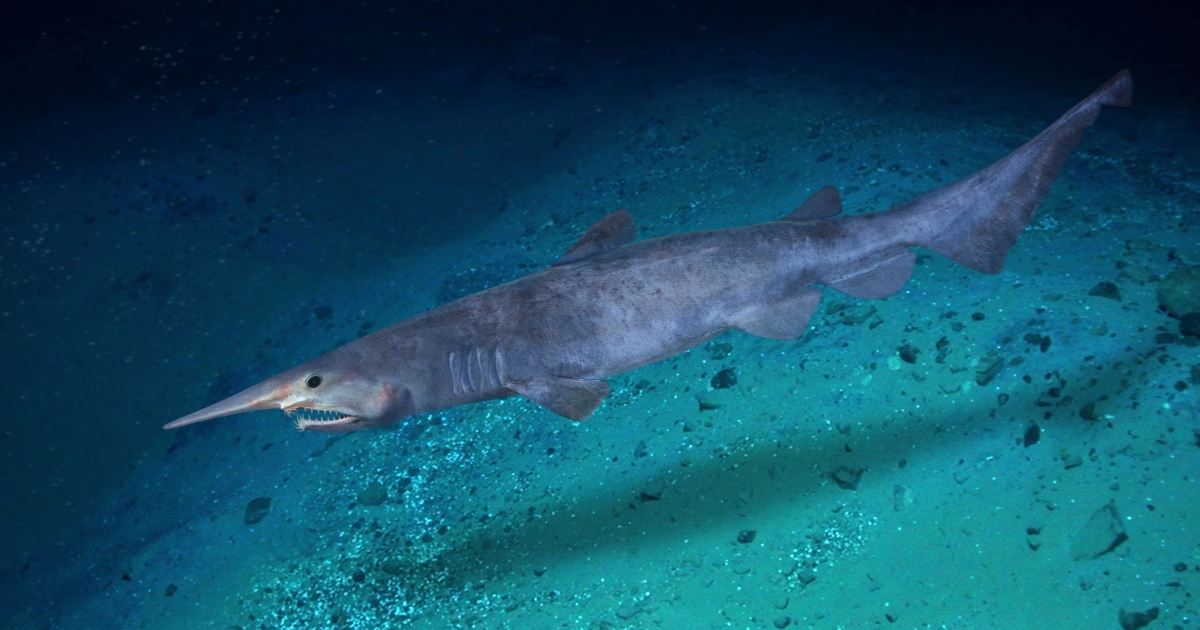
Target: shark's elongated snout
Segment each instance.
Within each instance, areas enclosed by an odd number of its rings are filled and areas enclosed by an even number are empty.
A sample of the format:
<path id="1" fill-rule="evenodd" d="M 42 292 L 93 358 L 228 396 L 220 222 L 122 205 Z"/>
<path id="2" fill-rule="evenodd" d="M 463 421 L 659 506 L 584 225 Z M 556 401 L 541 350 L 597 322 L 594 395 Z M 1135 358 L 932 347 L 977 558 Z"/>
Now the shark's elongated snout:
<path id="1" fill-rule="evenodd" d="M 166 424 L 164 429 L 171 429 L 217 418 L 250 411 L 274 409 L 281 409 L 292 392 L 293 386 L 290 382 L 280 383 L 275 379 L 270 379 L 233 396 Z"/>

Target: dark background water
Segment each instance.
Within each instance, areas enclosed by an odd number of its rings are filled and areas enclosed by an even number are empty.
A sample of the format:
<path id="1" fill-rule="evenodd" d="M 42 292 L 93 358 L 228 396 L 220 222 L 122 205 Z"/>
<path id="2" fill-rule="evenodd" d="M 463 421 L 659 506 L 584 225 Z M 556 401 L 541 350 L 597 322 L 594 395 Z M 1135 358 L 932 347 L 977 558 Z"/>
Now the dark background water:
<path id="1" fill-rule="evenodd" d="M 572 65 L 607 63 L 652 64 L 656 57 L 690 49 L 710 73 L 724 64 L 734 70 L 752 54 L 767 64 L 805 51 L 865 74 L 889 64 L 924 65 L 935 78 L 950 68 L 972 68 L 999 82 L 1018 76 L 1027 85 L 1065 85 L 1080 95 L 1119 68 L 1130 67 L 1138 82 L 1138 107 L 1172 107 L 1195 113 L 1200 97 L 1200 21 L 1194 3 L 1182 2 L 939 2 L 471 2 L 459 0 L 399 2 L 247 2 L 219 0 L 189 2 L 6 3 L 0 21 L 0 156 L 3 271 L 0 287 L 0 343 L 6 402 L 0 432 L 0 474 L 6 481 L 0 509 L 23 517 L 2 519 L 6 556 L 14 557 L 54 541 L 88 516 L 88 511 L 137 461 L 168 448 L 173 438 L 156 425 L 187 409 L 164 408 L 178 382 L 155 378 L 152 367 L 131 372 L 117 358 L 130 330 L 108 336 L 100 323 L 111 311 L 91 293 L 117 292 L 138 298 L 173 292 L 172 280 L 146 270 L 120 280 L 79 270 L 73 298 L 46 301 L 49 284 L 65 268 L 37 251 L 37 226 L 56 231 L 71 211 L 56 204 L 15 202 L 26 183 L 51 180 L 60 167 L 85 172 L 88 161 L 102 157 L 84 142 L 93 121 L 110 112 L 133 132 L 143 124 L 169 136 L 171 120 L 201 121 L 235 114 L 253 104 L 321 92 L 332 80 L 451 68 L 459 96 L 465 96 L 490 73 L 505 73 L 534 90 L 587 79 L 571 73 Z M 374 231 L 376 209 L 343 207 L 337 217 L 364 251 L 454 239 L 476 209 L 447 203 L 403 216 L 407 229 L 398 234 Z M 148 319 L 140 323 L 145 355 L 172 354 L 181 331 Z M 189 207 L 188 222 L 218 221 L 202 204 Z M 231 375 L 226 390 L 259 373 Z M 69 149 L 77 139 L 83 148 L 75 155 Z M 96 247 L 78 239 L 72 247 Z"/>

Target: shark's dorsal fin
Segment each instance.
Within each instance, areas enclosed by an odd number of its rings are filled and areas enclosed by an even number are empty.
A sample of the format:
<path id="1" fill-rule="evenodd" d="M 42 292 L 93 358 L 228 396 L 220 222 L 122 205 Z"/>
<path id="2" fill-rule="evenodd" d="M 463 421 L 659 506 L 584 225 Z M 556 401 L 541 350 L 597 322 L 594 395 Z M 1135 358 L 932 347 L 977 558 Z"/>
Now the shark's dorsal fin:
<path id="1" fill-rule="evenodd" d="M 622 208 L 608 215 L 594 224 L 557 260 L 550 266 L 557 266 L 572 263 L 620 247 L 634 240 L 636 233 L 636 228 L 630 213 Z"/>
<path id="2" fill-rule="evenodd" d="M 817 191 L 798 207 L 780 220 L 787 221 L 795 221 L 833 217 L 841 213 L 842 209 L 841 198 L 835 186 L 829 185 Z"/>

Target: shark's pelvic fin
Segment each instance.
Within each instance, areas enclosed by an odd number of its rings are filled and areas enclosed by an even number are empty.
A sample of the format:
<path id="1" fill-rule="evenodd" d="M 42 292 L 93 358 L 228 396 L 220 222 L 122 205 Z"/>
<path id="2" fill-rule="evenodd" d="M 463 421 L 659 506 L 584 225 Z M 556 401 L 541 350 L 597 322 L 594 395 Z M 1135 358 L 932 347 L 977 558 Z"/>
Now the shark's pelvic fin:
<path id="1" fill-rule="evenodd" d="M 738 312 L 730 323 L 730 327 L 752 335 L 781 340 L 794 340 L 802 336 L 808 328 L 809 321 L 819 305 L 822 295 L 819 290 L 805 287 L 778 299 L 756 303 L 745 308 Z"/>
<path id="2" fill-rule="evenodd" d="M 507 383 L 507 387 L 537 404 L 561 416 L 577 421 L 583 421 L 595 411 L 610 391 L 608 383 L 602 380 L 573 379 L 547 375 L 545 376 L 518 380 Z"/>
<path id="3" fill-rule="evenodd" d="M 636 228 L 630 213 L 623 209 L 614 212 L 601 219 L 590 228 L 557 260 L 550 266 L 557 266 L 572 263 L 622 246 L 634 240 L 636 236 Z"/>
<path id="4" fill-rule="evenodd" d="M 839 215 L 842 211 L 842 204 L 839 192 L 835 186 L 829 185 L 817 191 L 798 207 L 780 220 L 785 221 L 798 221 L 810 219 L 828 218 Z"/>
<path id="5" fill-rule="evenodd" d="M 914 270 L 915 256 L 911 251 L 905 250 L 895 256 L 885 260 L 874 267 L 830 283 L 829 287 L 858 299 L 881 299 L 893 295 L 909 280 Z"/>

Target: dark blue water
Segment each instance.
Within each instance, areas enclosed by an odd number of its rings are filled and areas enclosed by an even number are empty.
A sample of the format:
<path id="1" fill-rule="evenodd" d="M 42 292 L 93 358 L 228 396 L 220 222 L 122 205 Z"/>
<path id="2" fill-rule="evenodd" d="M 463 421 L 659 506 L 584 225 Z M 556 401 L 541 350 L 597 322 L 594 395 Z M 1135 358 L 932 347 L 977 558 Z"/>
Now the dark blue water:
<path id="1" fill-rule="evenodd" d="M 1200 351 L 1187 296 L 1200 294 L 1197 209 L 1200 205 L 1196 12 L 1184 4 L 970 7 L 949 3 L 483 3 L 432 1 L 408 3 L 53 3 L 7 8 L 0 36 L 0 368 L 7 399 L 0 434 L 0 626 L 16 628 L 1047 628 L 1196 627 L 1199 580 Z M 849 213 L 883 210 L 978 170 L 1013 150 L 1123 67 L 1134 72 L 1134 107 L 1106 110 L 1077 148 L 1000 275 L 982 275 L 922 250 L 911 282 L 890 299 L 863 302 L 829 290 L 803 342 L 779 342 L 732 332 L 670 360 L 612 378 L 613 393 L 589 421 L 576 425 L 517 397 L 409 418 L 393 427 L 336 436 L 297 432 L 280 412 L 257 412 L 163 432 L 161 425 L 383 326 L 549 265 L 596 220 L 621 207 L 632 211 L 640 238 L 776 220 L 825 184 L 838 185 Z"/>

